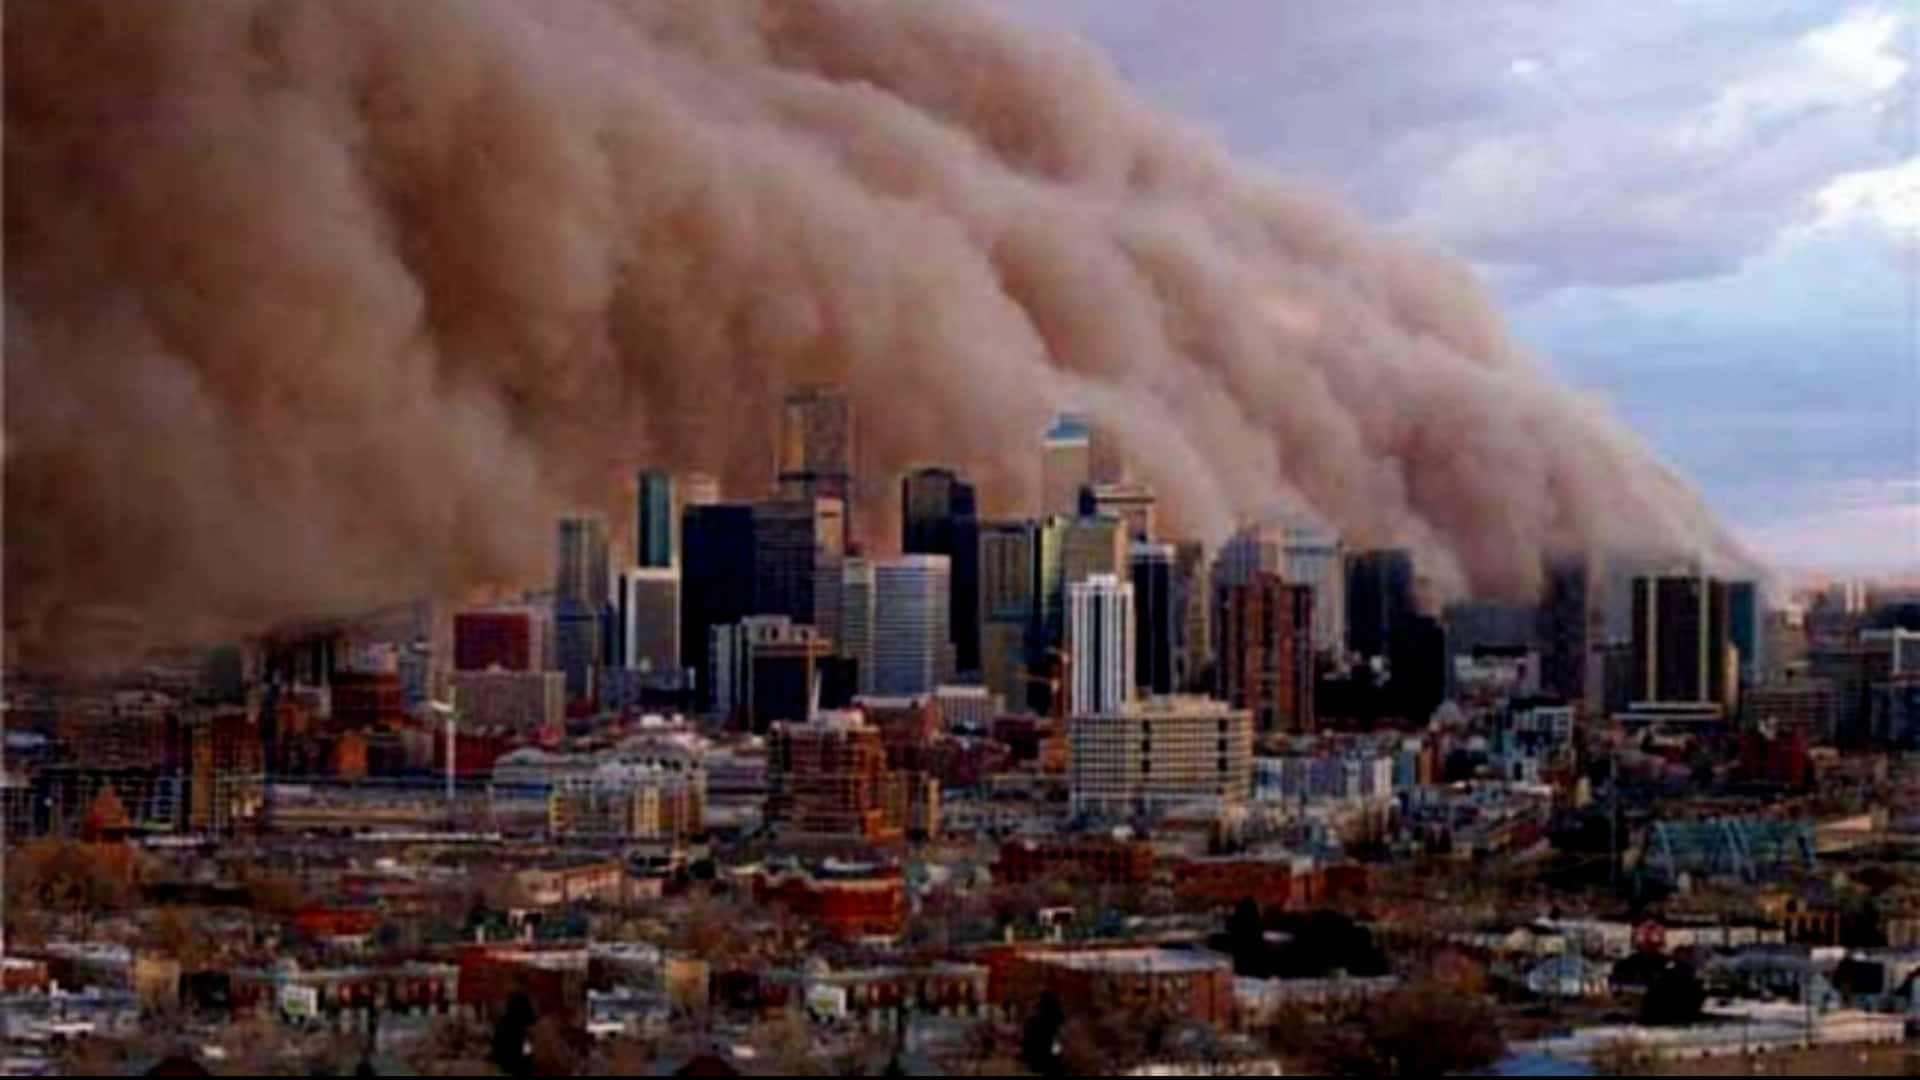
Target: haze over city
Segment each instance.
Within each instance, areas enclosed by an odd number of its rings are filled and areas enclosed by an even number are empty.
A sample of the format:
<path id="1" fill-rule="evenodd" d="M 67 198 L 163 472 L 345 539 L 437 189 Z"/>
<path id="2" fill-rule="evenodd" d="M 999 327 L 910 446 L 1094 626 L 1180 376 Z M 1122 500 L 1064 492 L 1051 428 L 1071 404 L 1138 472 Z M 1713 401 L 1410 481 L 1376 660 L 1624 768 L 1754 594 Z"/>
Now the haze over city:
<path id="1" fill-rule="evenodd" d="M 1920 260 L 1914 12 L 1894 3 L 1708 0 L 1681 8 L 1488 0 L 1208 0 L 11 0 L 5 11 L 4 655 L 0 691 L 0 1075 L 1457 1075 L 1920 1072 Z"/>

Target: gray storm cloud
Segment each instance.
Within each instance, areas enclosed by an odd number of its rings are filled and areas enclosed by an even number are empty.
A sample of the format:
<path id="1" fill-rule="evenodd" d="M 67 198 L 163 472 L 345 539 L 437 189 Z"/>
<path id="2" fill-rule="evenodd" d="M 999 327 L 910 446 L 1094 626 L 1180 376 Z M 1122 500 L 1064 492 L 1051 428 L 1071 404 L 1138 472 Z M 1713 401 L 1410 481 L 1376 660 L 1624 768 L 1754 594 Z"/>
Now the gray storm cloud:
<path id="1" fill-rule="evenodd" d="M 990 512 L 1024 512 L 1038 503 L 1038 434 L 1056 408 L 1091 412 L 1187 533 L 1214 540 L 1281 505 L 1308 507 L 1361 544 L 1409 544 L 1444 591 L 1521 592 L 1534 586 L 1543 554 L 1563 549 L 1731 550 L 1695 495 L 1601 410 L 1558 386 L 1514 343 L 1464 267 L 1376 235 L 1339 208 L 1236 163 L 1214 144 L 1135 99 L 1096 53 L 965 5 L 837 2 L 105 2 L 10 2 L 6 40 L 6 605 L 12 639 L 52 642 L 79 613 L 108 606 L 165 634 L 373 606 L 404 595 L 546 576 L 554 512 L 586 501 L 612 510 L 633 465 L 656 461 L 719 473 L 734 494 L 757 493 L 769 479 L 778 393 L 794 380 L 838 380 L 851 390 L 861 422 L 860 484 L 879 540 L 897 470 L 930 460 L 957 463 L 982 483 Z"/>

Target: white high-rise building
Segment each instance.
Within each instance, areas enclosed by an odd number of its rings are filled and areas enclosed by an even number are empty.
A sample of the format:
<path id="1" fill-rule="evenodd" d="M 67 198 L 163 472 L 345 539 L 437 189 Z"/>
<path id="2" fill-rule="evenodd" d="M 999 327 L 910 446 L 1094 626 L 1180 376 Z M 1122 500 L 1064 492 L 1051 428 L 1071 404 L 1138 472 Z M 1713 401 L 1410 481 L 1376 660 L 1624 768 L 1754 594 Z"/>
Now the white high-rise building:
<path id="1" fill-rule="evenodd" d="M 1067 643 L 1070 671 L 1069 711 L 1072 716 L 1113 713 L 1130 699 L 1135 677 L 1133 585 L 1112 574 L 1096 574 L 1068 585 L 1068 614 Z"/>
<path id="2" fill-rule="evenodd" d="M 952 662 L 949 622 L 951 587 L 951 559 L 944 555 L 913 554 L 873 562 L 873 618 L 870 650 L 873 660 L 870 692 L 879 695 L 925 695 L 949 679 Z M 864 689 L 868 682 L 863 676 L 860 681 Z"/>
<path id="3" fill-rule="evenodd" d="M 618 587 L 617 600 L 622 666 L 628 669 L 664 676 L 680 670 L 680 577 L 678 567 L 670 566 L 631 567 L 622 573 Z"/>

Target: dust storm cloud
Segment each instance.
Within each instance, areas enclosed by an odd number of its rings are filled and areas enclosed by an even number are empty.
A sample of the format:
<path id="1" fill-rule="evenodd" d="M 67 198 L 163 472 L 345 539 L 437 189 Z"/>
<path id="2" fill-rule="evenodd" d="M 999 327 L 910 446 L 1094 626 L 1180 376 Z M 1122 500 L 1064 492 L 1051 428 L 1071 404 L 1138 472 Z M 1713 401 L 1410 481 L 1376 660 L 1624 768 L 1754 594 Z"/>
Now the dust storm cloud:
<path id="1" fill-rule="evenodd" d="M 165 637 L 243 626 L 296 613 L 357 610 L 416 593 L 547 575 L 553 513 L 586 502 L 617 514 L 620 485 L 644 461 L 715 472 L 740 496 L 768 482 L 779 391 L 794 380 L 841 381 L 855 397 L 869 534 L 884 542 L 897 471 L 929 460 L 956 463 L 981 483 L 989 512 L 1028 512 L 1038 502 L 1038 435 L 1056 408 L 1090 412 L 1186 533 L 1218 541 L 1240 521 L 1298 505 L 1329 519 L 1355 543 L 1411 545 L 1442 592 L 1530 590 L 1546 553 L 1567 549 L 1727 553 L 1731 547 L 1695 495 L 1602 410 L 1557 384 L 1513 341 L 1465 267 L 1379 236 L 1339 207 L 1237 163 L 1208 139 L 1136 99 L 1091 49 L 961 4 L 494 2 L 15 2 L 6 7 L 6 603 L 10 637 L 49 642 L 80 613 L 107 605 Z"/>

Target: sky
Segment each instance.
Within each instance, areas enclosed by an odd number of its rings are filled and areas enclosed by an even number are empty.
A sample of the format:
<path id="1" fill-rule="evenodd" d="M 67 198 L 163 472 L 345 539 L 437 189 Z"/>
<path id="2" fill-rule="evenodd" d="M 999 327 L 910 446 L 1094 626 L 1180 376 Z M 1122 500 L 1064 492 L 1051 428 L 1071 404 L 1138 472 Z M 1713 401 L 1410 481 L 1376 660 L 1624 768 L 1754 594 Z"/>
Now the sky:
<path id="1" fill-rule="evenodd" d="M 1571 382 L 1599 396 L 1696 484 L 1752 550 L 1786 573 L 1920 573 L 1920 350 L 1916 346 L 1916 276 L 1920 274 L 1919 6 L 1906 0 L 1799 2 L 1768 0 L 1545 4 L 1529 0 L 1002 0 L 1025 18 L 1074 30 L 1103 49 L 1123 76 L 1150 100 L 1203 126 L 1245 159 L 1337 192 L 1377 223 L 1451 252 L 1476 266 L 1522 339 Z"/>

